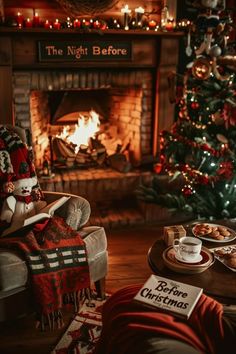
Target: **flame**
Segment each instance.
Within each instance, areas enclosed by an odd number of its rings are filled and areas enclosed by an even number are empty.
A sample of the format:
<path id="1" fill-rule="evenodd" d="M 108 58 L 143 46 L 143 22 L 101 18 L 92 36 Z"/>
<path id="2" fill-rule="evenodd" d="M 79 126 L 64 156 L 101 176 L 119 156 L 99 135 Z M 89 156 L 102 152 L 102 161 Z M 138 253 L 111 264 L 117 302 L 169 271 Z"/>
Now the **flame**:
<path id="1" fill-rule="evenodd" d="M 91 110 L 88 117 L 84 117 L 83 115 L 79 115 L 78 122 L 79 123 L 75 125 L 75 130 L 71 135 L 70 132 L 70 126 L 67 126 L 63 127 L 63 131 L 59 134 L 58 133 L 57 137 L 75 145 L 76 145 L 75 150 L 76 154 L 82 144 L 87 146 L 89 144 L 89 140 L 90 138 L 94 138 L 96 134 L 99 130 L 100 124 L 99 116 L 95 111 Z"/>

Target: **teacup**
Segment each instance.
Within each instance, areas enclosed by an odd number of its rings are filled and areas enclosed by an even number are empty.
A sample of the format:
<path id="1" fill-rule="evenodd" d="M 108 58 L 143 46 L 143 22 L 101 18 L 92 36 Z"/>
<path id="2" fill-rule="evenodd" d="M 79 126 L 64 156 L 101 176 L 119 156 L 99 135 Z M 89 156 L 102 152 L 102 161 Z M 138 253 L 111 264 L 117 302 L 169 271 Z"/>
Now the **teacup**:
<path id="1" fill-rule="evenodd" d="M 174 249 L 177 255 L 185 261 L 190 262 L 194 262 L 198 260 L 200 256 L 202 246 L 202 242 L 199 238 L 187 236 L 185 236 L 179 239 L 174 239 L 173 244 Z"/>

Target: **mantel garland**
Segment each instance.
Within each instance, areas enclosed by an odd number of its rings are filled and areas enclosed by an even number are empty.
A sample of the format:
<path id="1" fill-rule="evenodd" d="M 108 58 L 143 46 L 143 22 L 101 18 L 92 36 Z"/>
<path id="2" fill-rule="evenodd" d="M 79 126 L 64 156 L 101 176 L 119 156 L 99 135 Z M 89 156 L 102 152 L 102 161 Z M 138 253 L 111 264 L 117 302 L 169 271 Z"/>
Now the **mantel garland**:
<path id="1" fill-rule="evenodd" d="M 115 6 L 119 1 L 120 0 L 56 0 L 69 16 L 88 15 L 92 15 L 104 12 Z"/>

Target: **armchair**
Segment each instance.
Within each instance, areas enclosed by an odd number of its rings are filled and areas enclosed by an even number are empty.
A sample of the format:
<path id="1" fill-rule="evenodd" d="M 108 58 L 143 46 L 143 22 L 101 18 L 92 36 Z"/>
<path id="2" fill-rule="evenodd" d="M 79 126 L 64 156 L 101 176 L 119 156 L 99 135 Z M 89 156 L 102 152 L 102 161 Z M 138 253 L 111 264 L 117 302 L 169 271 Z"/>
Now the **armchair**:
<path id="1" fill-rule="evenodd" d="M 107 241 L 105 231 L 103 227 L 95 226 L 85 226 L 90 216 L 91 210 L 89 202 L 85 199 L 79 196 L 73 195 L 69 195 L 72 197 L 54 213 L 68 220 L 70 219 L 70 224 L 74 224 L 75 227 L 79 232 L 85 243 L 87 252 L 91 284 L 96 289 L 98 297 L 104 297 L 105 293 L 105 279 L 107 272 L 108 264 Z M 32 312 L 32 306 L 30 294 L 30 283 L 28 269 L 24 261 L 21 256 L 12 250 L 0 248 L 0 322 L 22 316 Z M 66 194 L 54 192 L 43 192 L 47 203 L 50 203 Z M 74 215 L 75 210 L 77 216 L 76 220 L 71 220 Z"/>

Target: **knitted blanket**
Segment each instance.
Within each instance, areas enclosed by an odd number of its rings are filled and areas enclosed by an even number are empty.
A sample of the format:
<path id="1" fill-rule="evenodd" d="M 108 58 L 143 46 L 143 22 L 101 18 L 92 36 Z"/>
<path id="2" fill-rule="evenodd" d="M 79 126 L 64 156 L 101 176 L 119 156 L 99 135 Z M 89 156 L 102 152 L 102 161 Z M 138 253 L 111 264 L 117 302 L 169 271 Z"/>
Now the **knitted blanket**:
<path id="1" fill-rule="evenodd" d="M 227 344 L 230 345 L 226 338 L 222 319 L 223 309 L 222 305 L 213 299 L 203 294 L 197 304 L 189 320 L 183 320 L 169 314 L 140 305 L 133 301 L 134 297 L 140 289 L 141 285 L 132 285 L 118 291 L 111 296 L 103 306 L 103 311 L 102 316 L 103 326 L 100 340 L 94 354 L 111 354 L 144 353 L 155 352 L 143 347 L 144 338 L 163 337 L 177 340 L 185 343 L 196 349 L 200 353 L 230 353 L 233 351 L 227 351 Z"/>
<path id="2" fill-rule="evenodd" d="M 30 273 L 35 302 L 38 310 L 41 314 L 53 319 L 59 316 L 65 296 L 68 295 L 75 299 L 78 291 L 90 287 L 90 279 L 85 244 L 78 232 L 69 227 L 62 218 L 55 216 L 49 219 L 43 230 L 38 232 L 30 231 L 26 236 L 16 237 L 12 237 L 0 239 L 0 247 L 11 248 L 20 251 L 24 257 Z"/>

